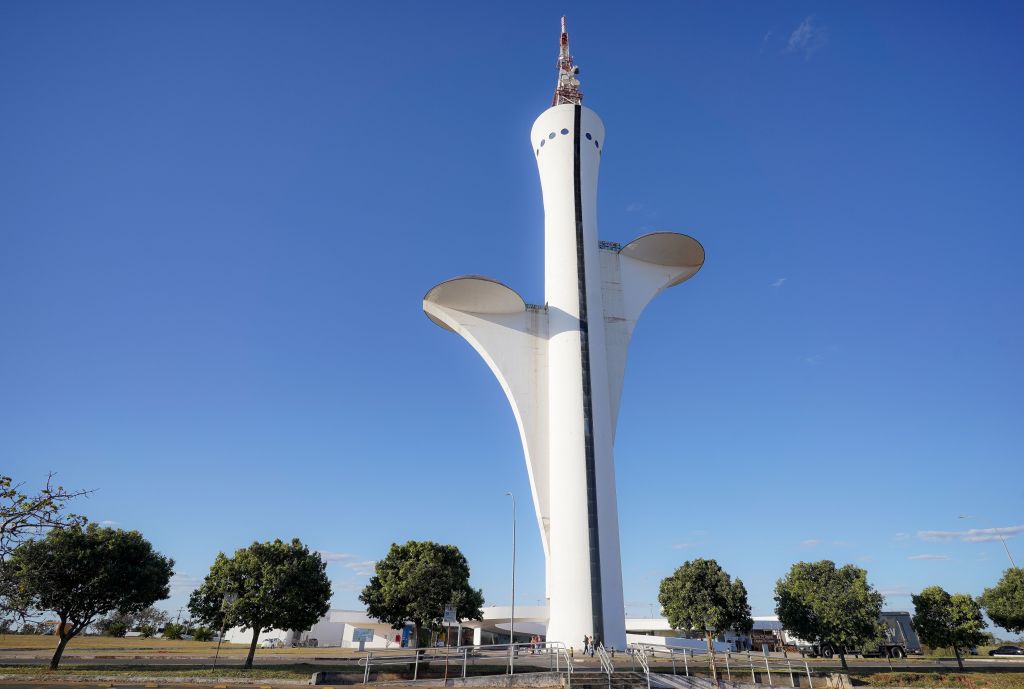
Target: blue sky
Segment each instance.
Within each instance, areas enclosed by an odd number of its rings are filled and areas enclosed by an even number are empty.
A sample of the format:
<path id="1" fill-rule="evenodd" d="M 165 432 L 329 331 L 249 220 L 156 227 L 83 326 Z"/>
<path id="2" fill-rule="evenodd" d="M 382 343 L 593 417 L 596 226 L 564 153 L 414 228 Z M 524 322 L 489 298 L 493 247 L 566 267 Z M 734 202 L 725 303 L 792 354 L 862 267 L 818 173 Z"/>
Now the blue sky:
<path id="1" fill-rule="evenodd" d="M 696 278 L 651 304 L 633 339 L 616 447 L 625 596 L 630 614 L 648 614 L 660 580 L 686 559 L 711 556 L 747 584 L 755 614 L 771 614 L 773 584 L 794 561 L 827 558 L 863 565 L 893 609 L 909 609 L 909 593 L 931 584 L 978 595 L 1008 564 L 1000 543 L 969 529 L 1024 526 L 1022 255 L 1024 251 L 1023 9 L 1016 3 L 506 3 L 65 3 L 4 3 L 0 17 L 0 468 L 31 484 L 55 470 L 66 485 L 97 490 L 77 507 L 93 519 L 140 530 L 178 563 L 172 608 L 182 605 L 217 553 L 263 539 L 296 537 L 329 554 L 337 607 L 352 607 L 372 565 L 394 540 L 431 539 L 462 547 L 489 604 L 509 601 L 509 489 L 520 497 L 518 601 L 533 604 L 544 595 L 542 556 L 515 424 L 501 390 L 471 348 L 421 315 L 421 296 L 438 281 L 467 272 L 495 276 L 537 303 L 543 295 L 542 206 L 528 129 L 552 97 L 559 16 L 566 13 L 586 100 L 608 127 L 599 198 L 601 238 L 623 242 L 655 228 L 687 232 L 704 243 L 708 262 Z M 1023 536 L 1006 541 L 1021 562 Z"/>

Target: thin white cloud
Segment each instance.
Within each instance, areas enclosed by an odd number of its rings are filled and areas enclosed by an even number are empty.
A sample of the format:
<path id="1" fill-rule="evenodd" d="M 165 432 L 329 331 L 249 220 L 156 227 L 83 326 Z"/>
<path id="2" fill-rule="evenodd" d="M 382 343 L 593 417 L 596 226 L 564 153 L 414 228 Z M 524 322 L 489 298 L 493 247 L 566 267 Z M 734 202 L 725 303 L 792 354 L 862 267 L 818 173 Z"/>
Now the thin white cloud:
<path id="1" fill-rule="evenodd" d="M 104 520 L 99 522 L 99 526 L 110 527 L 119 526 L 120 522 L 112 520 Z"/>
<path id="2" fill-rule="evenodd" d="M 811 366 L 816 366 L 821 364 L 825 357 L 824 353 L 819 353 L 817 354 L 811 355 L 804 358 L 805 363 Z"/>
<path id="3" fill-rule="evenodd" d="M 345 566 L 359 576 L 368 576 L 374 574 L 376 562 L 375 560 L 367 560 L 350 563 Z"/>
<path id="4" fill-rule="evenodd" d="M 833 546 L 842 547 L 852 547 L 852 544 L 849 542 L 841 540 L 836 540 L 831 542 Z"/>
<path id="5" fill-rule="evenodd" d="M 345 592 L 356 592 L 361 591 L 365 586 L 354 578 L 347 578 L 342 580 L 332 579 L 332 587 L 335 593 L 342 591 Z"/>
<path id="6" fill-rule="evenodd" d="M 814 547 L 820 544 L 822 542 L 818 539 L 807 539 L 800 542 L 800 545 L 807 547 Z"/>
<path id="7" fill-rule="evenodd" d="M 805 60 L 809 60 L 812 55 L 828 43 L 828 35 L 825 28 L 816 23 L 816 18 L 812 15 L 804 18 L 791 34 L 788 41 L 786 51 L 791 53 L 800 52 L 804 54 Z"/>
<path id="8" fill-rule="evenodd" d="M 202 579 L 186 573 L 175 573 L 171 578 L 170 583 L 170 587 L 173 594 L 189 593 L 201 585 Z"/>
<path id="9" fill-rule="evenodd" d="M 691 547 L 694 544 L 688 543 L 676 543 L 672 545 L 673 550 L 674 549 L 683 549 Z"/>
<path id="10" fill-rule="evenodd" d="M 863 563 L 871 563 L 875 561 L 875 557 L 870 555 L 862 555 L 857 558 L 857 561 Z"/>
<path id="11" fill-rule="evenodd" d="M 899 532 L 895 534 L 894 539 L 898 541 L 903 541 L 908 540 L 912 537 L 910 533 L 904 532 Z"/>
<path id="12" fill-rule="evenodd" d="M 771 287 L 776 288 L 780 287 L 786 282 L 787 278 L 786 277 L 782 277 L 770 284 Z"/>
<path id="13" fill-rule="evenodd" d="M 942 561 L 951 560 L 950 556 L 946 555 L 926 554 L 921 554 L 919 555 L 908 556 L 907 560 L 926 561 Z"/>
<path id="14" fill-rule="evenodd" d="M 913 593 L 905 587 L 899 586 L 884 588 L 879 590 L 879 593 L 886 597 L 910 597 Z"/>
<path id="15" fill-rule="evenodd" d="M 1024 525 L 978 529 L 972 529 L 964 531 L 940 531 L 934 530 L 917 532 L 918 538 L 928 541 L 939 541 L 960 540 L 968 542 L 991 542 L 998 541 L 1002 538 L 1009 538 L 1024 532 Z"/>
<path id="16" fill-rule="evenodd" d="M 332 563 L 337 563 L 350 570 L 358 576 L 367 576 L 374 573 L 376 560 L 362 560 L 356 555 L 350 553 L 322 550 L 317 551 L 325 562 Z"/>

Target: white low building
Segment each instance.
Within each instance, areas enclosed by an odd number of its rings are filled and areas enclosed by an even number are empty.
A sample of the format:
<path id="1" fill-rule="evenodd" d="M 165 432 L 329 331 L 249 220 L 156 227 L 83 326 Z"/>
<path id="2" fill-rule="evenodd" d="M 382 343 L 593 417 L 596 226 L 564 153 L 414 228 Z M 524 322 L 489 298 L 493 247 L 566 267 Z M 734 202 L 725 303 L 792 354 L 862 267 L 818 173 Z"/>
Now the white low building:
<path id="1" fill-rule="evenodd" d="M 365 611 L 345 610 L 332 610 L 309 630 L 300 632 L 276 629 L 260 634 L 260 640 L 277 639 L 284 645 L 375 649 L 396 648 L 414 643 L 413 624 L 409 623 L 399 630 L 368 616 Z M 482 609 L 483 621 L 466 620 L 443 633 L 441 639 L 449 638 L 454 645 L 479 645 L 508 643 L 512 611 L 510 606 L 490 606 Z M 671 628 L 664 617 L 649 618 L 626 618 L 627 643 L 661 645 L 680 649 L 707 650 L 704 638 L 687 638 Z M 516 642 L 529 642 L 534 635 L 544 637 L 548 620 L 547 606 L 516 606 L 514 624 Z M 745 650 L 751 648 L 751 637 L 729 633 L 715 640 L 716 651 Z M 252 631 L 236 627 L 227 631 L 225 638 L 227 642 L 249 644 L 252 638 Z M 566 645 L 581 650 L 582 638 L 563 641 Z M 755 629 L 766 623 L 755 617 Z"/>

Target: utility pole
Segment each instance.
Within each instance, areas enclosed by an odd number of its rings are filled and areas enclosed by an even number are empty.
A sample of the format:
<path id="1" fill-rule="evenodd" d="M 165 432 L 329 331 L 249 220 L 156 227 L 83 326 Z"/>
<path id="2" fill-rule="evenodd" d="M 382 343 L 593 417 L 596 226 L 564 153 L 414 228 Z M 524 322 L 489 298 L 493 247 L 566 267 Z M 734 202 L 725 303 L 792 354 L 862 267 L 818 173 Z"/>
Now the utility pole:
<path id="1" fill-rule="evenodd" d="M 514 628 L 515 606 L 515 572 L 516 550 L 516 500 L 514 495 L 510 492 L 506 492 L 506 495 L 512 498 L 512 567 L 511 571 L 512 589 L 512 597 L 510 619 L 510 636 L 509 659 L 510 674 L 514 674 Z"/>
<path id="2" fill-rule="evenodd" d="M 995 527 L 990 530 L 996 535 L 997 535 L 1002 544 L 1013 569 L 1018 569 L 1009 550 L 1005 540 L 999 528 Z M 971 519 L 976 517 L 970 515 L 959 515 L 958 519 Z"/>

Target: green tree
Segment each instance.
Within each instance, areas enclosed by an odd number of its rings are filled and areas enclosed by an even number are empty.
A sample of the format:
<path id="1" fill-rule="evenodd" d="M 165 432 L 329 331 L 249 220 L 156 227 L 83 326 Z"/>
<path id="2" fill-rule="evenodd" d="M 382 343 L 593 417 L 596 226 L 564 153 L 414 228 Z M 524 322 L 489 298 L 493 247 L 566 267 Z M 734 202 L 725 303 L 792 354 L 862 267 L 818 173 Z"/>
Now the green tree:
<path id="1" fill-rule="evenodd" d="M 139 630 L 138 630 L 143 638 L 152 638 L 156 633 L 156 628 L 152 625 L 148 624 L 144 624 L 139 627 Z"/>
<path id="2" fill-rule="evenodd" d="M 88 495 L 92 491 L 68 490 L 54 482 L 55 474 L 50 473 L 41 489 L 37 491 L 25 491 L 23 483 L 16 483 L 11 476 L 0 475 L 0 565 L 6 560 L 17 546 L 30 537 L 36 537 L 51 529 L 85 524 L 85 517 L 65 513 L 66 505 L 76 498 Z M 0 625 L 10 627 L 15 620 L 20 620 L 24 625 L 32 611 L 15 604 L 14 583 L 0 571 Z"/>
<path id="3" fill-rule="evenodd" d="M 364 603 L 370 616 L 391 624 L 396 630 L 412 620 L 418 631 L 439 625 L 443 618 L 445 605 L 454 604 L 459 619 L 482 620 L 483 596 L 481 590 L 472 588 L 469 582 L 470 570 L 466 559 L 456 546 L 439 544 L 429 541 L 409 541 L 403 545 L 393 544 L 385 558 L 376 563 L 374 575 L 358 597 Z"/>
<path id="4" fill-rule="evenodd" d="M 964 669 L 960 649 L 978 645 L 985 641 L 986 635 L 983 630 L 987 626 L 983 618 L 980 605 L 970 596 L 966 594 L 951 595 L 939 586 L 931 586 L 912 596 L 915 612 L 913 619 L 913 624 L 923 642 L 932 647 L 953 647 L 960 669 Z"/>
<path id="5" fill-rule="evenodd" d="M 1009 568 L 1004 573 L 1002 577 L 995 587 L 986 589 L 979 600 L 991 620 L 997 625 L 1017 634 L 1024 632 L 1024 568 Z"/>
<path id="6" fill-rule="evenodd" d="M 251 546 L 237 550 L 231 559 L 222 553 L 218 555 L 202 585 L 192 593 L 188 607 L 197 620 L 212 628 L 240 626 L 254 631 L 244 668 L 251 668 L 260 633 L 274 628 L 302 631 L 309 629 L 328 611 L 332 591 L 325 564 L 318 553 L 312 552 L 296 538 L 289 543 L 278 540 L 262 543 L 254 542 Z"/>
<path id="7" fill-rule="evenodd" d="M 184 633 L 184 629 L 182 625 L 173 622 L 169 622 L 164 625 L 163 631 L 161 632 L 162 638 L 170 640 L 181 640 Z"/>
<path id="8" fill-rule="evenodd" d="M 118 610 L 128 613 L 135 612 L 169 596 L 169 581 L 173 571 L 173 561 L 156 552 L 139 532 L 100 527 L 91 523 L 88 527 L 74 526 L 50 531 L 43 539 L 26 541 L 17 547 L 3 566 L 4 574 L 13 584 L 12 594 L 20 607 L 55 613 L 59 619 L 58 644 L 50 664 L 51 669 L 56 669 L 67 643 L 102 615 Z"/>
<path id="9" fill-rule="evenodd" d="M 753 625 L 745 587 L 740 579 L 733 580 L 714 560 L 697 559 L 686 562 L 671 575 L 661 581 L 658 599 L 671 627 L 683 631 L 698 631 L 704 634 L 708 648 L 712 677 L 717 680 L 717 670 L 713 637 L 730 629 L 734 629 L 743 633 L 749 632 Z"/>
<path id="10" fill-rule="evenodd" d="M 115 620 L 108 625 L 106 625 L 103 631 L 104 635 L 117 638 L 122 638 L 126 636 L 129 627 L 123 622 L 119 620 Z"/>
<path id="11" fill-rule="evenodd" d="M 211 630 L 204 626 L 198 626 L 193 631 L 192 637 L 195 641 L 206 642 L 211 640 L 213 635 Z"/>
<path id="12" fill-rule="evenodd" d="M 883 597 L 867 581 L 865 570 L 851 565 L 836 568 L 835 562 L 823 560 L 811 563 L 800 562 L 793 565 L 786 577 L 777 581 L 775 589 L 776 612 L 784 628 L 801 638 L 817 642 L 823 647 L 831 647 L 839 653 L 843 669 L 848 667 L 845 656 L 846 649 L 857 648 L 883 637 L 883 629 L 880 619 Z"/>
<path id="13" fill-rule="evenodd" d="M 6 559 L 21 542 L 46 530 L 71 526 L 82 526 L 85 521 L 84 517 L 72 514 L 65 514 L 64 510 L 68 503 L 76 498 L 89 495 L 92 491 L 80 490 L 68 490 L 54 483 L 54 474 L 50 472 L 43 487 L 37 492 L 24 492 L 24 483 L 15 483 L 11 476 L 0 475 L 0 560 Z"/>

